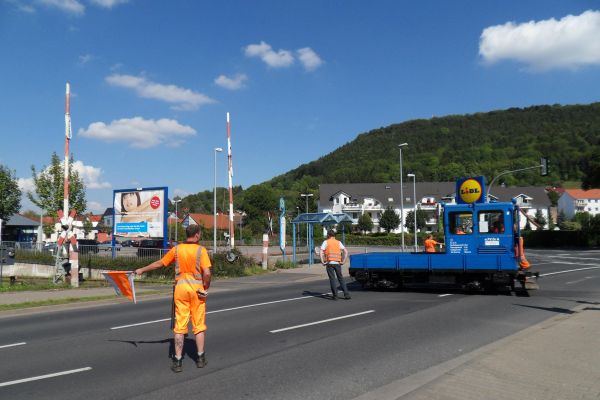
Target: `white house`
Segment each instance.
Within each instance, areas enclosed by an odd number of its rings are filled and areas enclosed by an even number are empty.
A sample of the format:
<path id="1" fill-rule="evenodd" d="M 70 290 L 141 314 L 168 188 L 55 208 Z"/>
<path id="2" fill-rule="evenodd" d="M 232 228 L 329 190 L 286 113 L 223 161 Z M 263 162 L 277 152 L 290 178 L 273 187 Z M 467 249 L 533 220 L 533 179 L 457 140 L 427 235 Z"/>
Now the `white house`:
<path id="1" fill-rule="evenodd" d="M 561 210 L 568 219 L 572 218 L 578 212 L 587 212 L 592 215 L 600 214 L 600 189 L 592 189 L 588 190 L 576 189 L 565 189 L 564 193 L 561 196 L 558 201 L 558 210 L 560 214 Z"/>
<path id="2" fill-rule="evenodd" d="M 320 194 L 318 206 L 319 212 L 347 213 L 356 225 L 360 216 L 366 213 L 370 216 L 374 226 L 374 231 L 379 231 L 379 219 L 385 210 L 389 206 L 400 216 L 403 208 L 405 221 L 408 213 L 415 210 L 415 200 L 416 196 L 416 207 L 426 213 L 426 232 L 437 231 L 443 204 L 450 204 L 455 202 L 455 194 L 456 186 L 454 182 L 417 182 L 415 186 L 410 181 L 403 184 L 402 193 L 404 200 L 402 205 L 400 201 L 400 183 L 323 184 L 319 186 Z M 549 221 L 551 203 L 543 187 L 527 186 L 529 187 L 494 187 L 489 197 L 491 201 L 501 201 L 506 202 L 514 199 L 519 206 L 524 217 L 520 219 L 522 229 L 530 220 L 530 225 L 534 230 L 540 228 L 533 221 L 539 209 L 546 221 L 546 228 Z M 400 227 L 393 232 L 400 233 Z"/>

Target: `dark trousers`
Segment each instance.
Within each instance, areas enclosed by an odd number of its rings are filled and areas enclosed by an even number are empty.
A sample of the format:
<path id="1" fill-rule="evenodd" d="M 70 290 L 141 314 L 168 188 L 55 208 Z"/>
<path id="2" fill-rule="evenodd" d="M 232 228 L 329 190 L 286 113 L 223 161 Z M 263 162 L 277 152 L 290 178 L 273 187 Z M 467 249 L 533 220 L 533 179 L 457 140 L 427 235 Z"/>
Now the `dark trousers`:
<path id="1" fill-rule="evenodd" d="M 345 296 L 349 296 L 349 293 L 346 284 L 342 275 L 341 266 L 340 264 L 327 264 L 326 269 L 329 278 L 331 289 L 332 294 L 335 298 L 337 295 L 337 288 L 336 275 Z"/>

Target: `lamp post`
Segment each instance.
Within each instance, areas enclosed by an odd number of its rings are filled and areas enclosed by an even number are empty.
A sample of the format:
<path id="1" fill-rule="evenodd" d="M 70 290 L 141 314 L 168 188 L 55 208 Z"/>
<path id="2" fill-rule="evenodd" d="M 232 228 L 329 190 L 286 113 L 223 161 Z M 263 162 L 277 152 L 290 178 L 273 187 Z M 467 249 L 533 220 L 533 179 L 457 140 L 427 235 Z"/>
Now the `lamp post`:
<path id="1" fill-rule="evenodd" d="M 176 218 L 175 223 L 175 242 L 177 242 L 178 238 L 178 203 L 182 201 L 183 200 L 179 199 L 173 201 L 175 205 L 175 214 Z"/>
<path id="2" fill-rule="evenodd" d="M 216 162 L 217 152 L 221 152 L 224 150 L 219 147 L 214 148 L 214 179 L 213 202 L 213 256 L 216 252 L 216 240 L 217 233 L 216 203 L 216 195 L 217 181 L 217 177 Z"/>
<path id="3" fill-rule="evenodd" d="M 401 244 L 403 253 L 405 248 L 404 231 L 404 210 L 403 203 L 404 199 L 403 190 L 403 172 L 402 151 L 402 147 L 407 146 L 409 143 L 403 143 L 398 145 L 399 149 L 400 174 L 400 197 L 401 203 L 400 201 L 401 209 Z"/>
<path id="4" fill-rule="evenodd" d="M 415 252 L 418 251 L 417 238 L 417 212 L 416 191 L 416 178 L 415 174 L 407 174 L 408 177 L 412 177 L 413 179 L 413 191 L 414 213 L 414 242 Z"/>
<path id="5" fill-rule="evenodd" d="M 301 197 L 305 197 L 306 203 L 306 213 L 308 213 L 308 198 L 313 196 L 313 194 L 311 193 L 304 193 L 300 194 Z M 306 242 L 307 248 L 309 252 L 311 251 L 309 247 L 310 246 L 309 241 L 309 233 L 308 222 L 307 225 L 307 240 Z"/>

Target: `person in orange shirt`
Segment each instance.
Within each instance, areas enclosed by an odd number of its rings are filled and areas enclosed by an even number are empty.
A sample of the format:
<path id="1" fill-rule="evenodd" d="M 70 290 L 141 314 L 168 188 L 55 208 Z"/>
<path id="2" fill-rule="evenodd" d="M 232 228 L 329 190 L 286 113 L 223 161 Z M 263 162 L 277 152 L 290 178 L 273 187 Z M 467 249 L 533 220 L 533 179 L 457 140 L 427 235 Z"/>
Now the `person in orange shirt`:
<path id="1" fill-rule="evenodd" d="M 175 263 L 175 288 L 174 292 L 175 316 L 174 338 L 175 346 L 175 356 L 171 365 L 172 372 L 182 372 L 182 356 L 184 344 L 184 336 L 188 331 L 188 324 L 191 318 L 198 354 L 196 361 L 196 367 L 201 368 L 207 365 L 206 357 L 204 352 L 205 332 L 207 328 L 205 324 L 205 304 L 211 280 L 211 263 L 206 249 L 198 244 L 201 234 L 199 225 L 189 225 L 186 229 L 186 241 L 170 249 L 163 258 L 144 267 L 134 270 L 137 275 Z"/>
<path id="2" fill-rule="evenodd" d="M 460 226 L 456 228 L 455 233 L 456 234 L 462 235 L 465 234 L 464 230 Z"/>
<path id="3" fill-rule="evenodd" d="M 336 276 L 344 293 L 344 299 L 349 300 L 351 297 L 343 277 L 341 267 L 347 258 L 348 252 L 344 245 L 335 238 L 335 231 L 330 229 L 327 233 L 327 240 L 324 241 L 320 249 L 320 256 L 322 264 L 326 267 L 332 293 L 332 300 L 338 300 L 337 292 Z"/>
<path id="4" fill-rule="evenodd" d="M 435 246 L 439 244 L 440 248 L 445 244 L 438 242 L 434 240 L 432 235 L 428 234 L 425 241 L 424 242 L 425 252 L 429 253 L 433 253 L 437 252 Z"/>

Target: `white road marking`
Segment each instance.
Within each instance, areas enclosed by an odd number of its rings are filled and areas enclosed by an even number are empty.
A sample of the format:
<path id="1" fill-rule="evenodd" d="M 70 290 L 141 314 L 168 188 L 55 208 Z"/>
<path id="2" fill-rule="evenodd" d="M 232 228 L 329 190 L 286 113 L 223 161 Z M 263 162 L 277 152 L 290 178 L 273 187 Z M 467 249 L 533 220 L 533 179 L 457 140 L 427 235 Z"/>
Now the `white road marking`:
<path id="1" fill-rule="evenodd" d="M 287 299 L 273 301 L 253 304 L 235 307 L 217 310 L 209 311 L 205 313 L 208 314 L 224 312 L 247 308 L 255 307 L 272 304 L 284 302 L 300 300 L 312 298 L 317 297 L 321 297 L 329 293 L 324 294 L 313 295 Z M 114 327 L 110 328 L 112 330 L 122 329 L 127 328 L 144 325 L 162 322 L 170 321 L 170 317 L 166 319 L 163 319 L 143 322 L 132 324 Z"/>
<path id="2" fill-rule="evenodd" d="M 566 282 L 565 284 L 568 285 L 577 283 L 582 282 L 589 279 L 590 279 L 594 278 L 589 276 L 587 277 L 585 277 L 585 278 L 573 281 Z"/>
<path id="3" fill-rule="evenodd" d="M 557 255 L 559 256 L 547 256 L 550 258 L 562 258 L 571 259 L 586 260 L 590 260 L 599 261 L 598 258 L 583 257 L 569 256 L 563 256 Z"/>
<path id="4" fill-rule="evenodd" d="M 67 371 L 64 371 L 50 374 L 33 377 L 27 378 L 11 381 L 0 383 L 0 387 L 8 386 L 23 383 L 39 380 L 51 378 L 66 375 L 87 371 L 93 369 L 90 367 L 81 368 Z"/>
<path id="5" fill-rule="evenodd" d="M 579 271 L 596 269 L 600 269 L 600 266 L 593 266 L 595 267 L 590 267 L 574 269 L 561 271 L 554 272 L 542 274 L 538 275 L 541 277 L 560 274 L 566 273 Z M 595 264 L 589 264 L 592 265 L 597 265 Z"/>
<path id="6" fill-rule="evenodd" d="M 438 295 L 438 297 L 443 297 L 450 296 L 453 294 L 440 294 L 442 295 Z"/>
<path id="7" fill-rule="evenodd" d="M 329 322 L 353 317 L 371 313 L 375 312 L 375 310 L 370 310 L 362 312 L 343 316 L 313 322 L 294 326 L 274 330 L 268 332 L 272 333 L 277 333 L 281 332 L 300 328 Z"/>
<path id="8" fill-rule="evenodd" d="M 17 343 L 5 345 L 1 345 L 0 348 L 0 349 L 5 348 L 17 346 L 24 345 L 27 343 L 25 342 L 19 342 L 21 343 Z"/>

